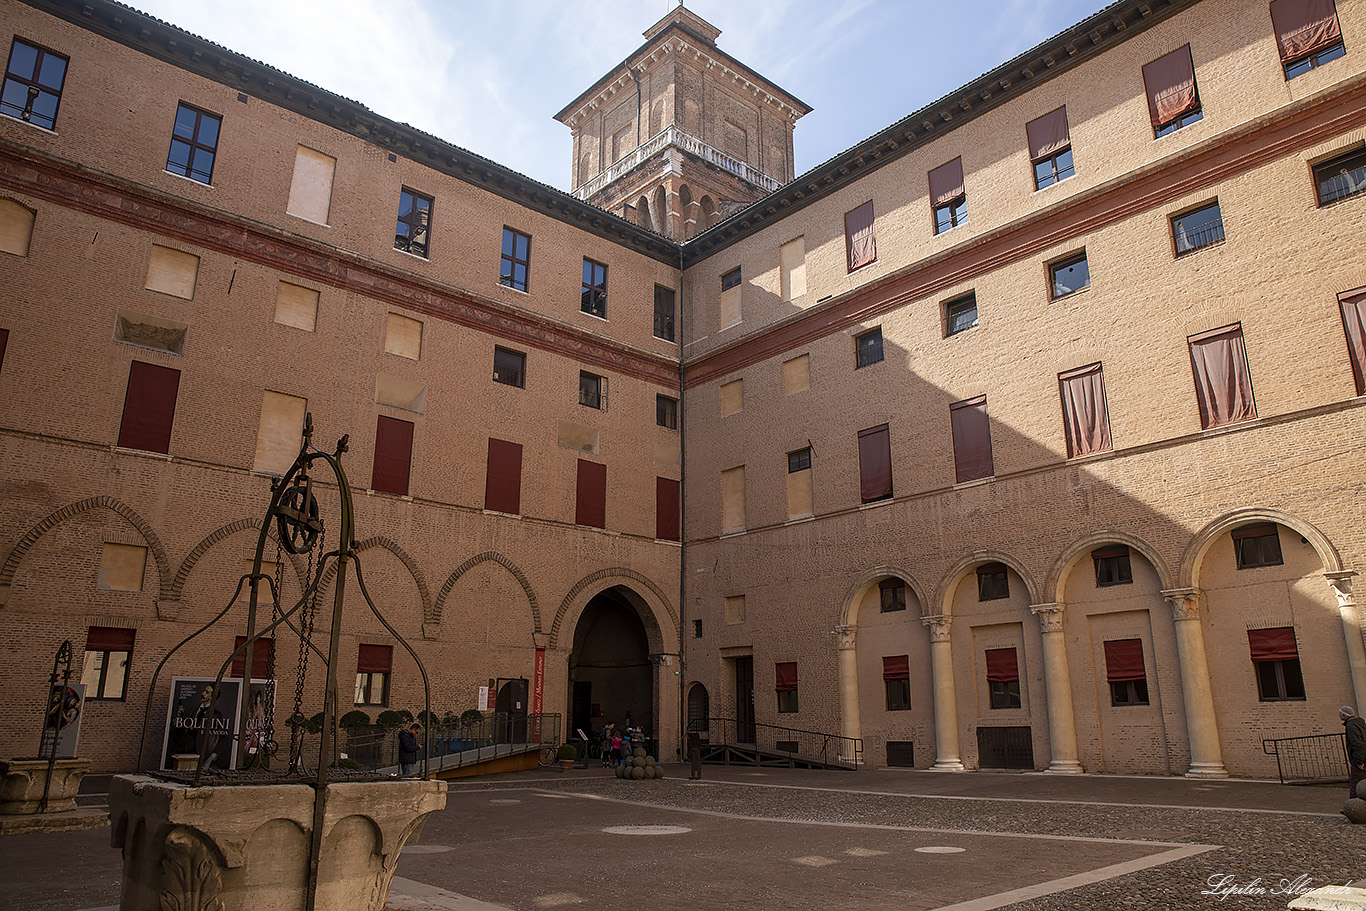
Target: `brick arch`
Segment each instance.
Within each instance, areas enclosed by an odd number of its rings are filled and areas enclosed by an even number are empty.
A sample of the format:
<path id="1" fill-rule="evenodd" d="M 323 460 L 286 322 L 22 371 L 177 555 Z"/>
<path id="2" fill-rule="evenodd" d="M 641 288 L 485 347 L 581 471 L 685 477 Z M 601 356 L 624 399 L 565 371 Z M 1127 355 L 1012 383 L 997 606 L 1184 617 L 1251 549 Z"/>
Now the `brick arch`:
<path id="1" fill-rule="evenodd" d="M 1287 527 L 1301 535 L 1317 552 L 1325 572 L 1339 572 L 1343 567 L 1341 557 L 1335 545 L 1314 525 L 1296 516 L 1275 508 L 1248 507 L 1226 513 L 1213 521 L 1197 534 L 1185 551 L 1180 569 L 1179 584 L 1183 587 L 1197 587 L 1202 563 L 1205 555 L 1220 536 L 1242 525 L 1257 522 L 1270 522 Z"/>
<path id="2" fill-rule="evenodd" d="M 196 564 L 210 549 L 229 536 L 248 530 L 260 532 L 260 521 L 253 518 L 244 518 L 223 526 L 204 538 L 184 559 L 168 589 L 163 600 L 176 602 L 180 600 L 185 585 L 191 572 Z M 284 556 L 288 557 L 301 588 L 307 584 L 303 577 L 304 573 L 299 556 L 283 550 Z M 267 538 L 278 543 L 278 539 L 273 532 L 268 532 Z"/>
<path id="3" fill-rule="evenodd" d="M 466 573 L 475 567 L 486 562 L 493 562 L 505 568 L 521 586 L 530 604 L 534 623 L 534 632 L 540 632 L 542 628 L 541 617 L 538 600 L 524 572 L 508 558 L 496 552 L 488 551 L 469 558 L 452 572 L 442 587 L 435 601 L 431 614 L 427 616 L 427 622 L 441 623 L 445 602 L 458 580 Z"/>
<path id="4" fill-rule="evenodd" d="M 405 550 L 390 538 L 383 536 L 375 536 L 353 544 L 352 549 L 357 552 L 379 547 L 387 550 L 397 557 L 409 572 L 417 587 L 420 595 L 423 618 L 431 615 L 431 597 L 424 577 L 415 562 Z M 328 568 L 319 581 L 318 590 L 323 591 L 336 575 L 338 563 L 334 561 Z"/>
<path id="5" fill-rule="evenodd" d="M 19 566 L 25 556 L 47 532 L 78 514 L 97 509 L 108 509 L 128 521 L 139 533 L 147 544 L 158 569 L 158 600 L 169 600 L 170 568 L 167 553 L 159 538 L 149 524 L 133 509 L 114 497 L 102 496 L 84 499 L 68 505 L 50 514 L 30 529 L 14 546 L 0 571 L 0 591 L 8 589 Z"/>
<path id="6" fill-rule="evenodd" d="M 666 613 L 676 642 L 680 636 L 678 616 L 676 610 L 662 590 L 652 580 L 633 570 L 621 567 L 614 567 L 595 571 L 574 584 L 559 605 L 549 633 L 549 648 L 557 647 L 561 629 L 567 616 L 575 604 L 583 605 L 595 595 L 618 584 L 630 587 L 631 582 L 647 589 L 656 604 L 660 605 Z M 648 598 L 642 598 L 653 612 L 655 609 Z M 664 649 L 668 643 L 661 642 L 660 649 Z M 661 626 L 661 640 L 664 633 Z M 653 619 L 658 626 L 658 618 Z"/>
<path id="7" fill-rule="evenodd" d="M 885 564 L 872 568 L 860 575 L 854 583 L 847 589 L 839 619 L 839 626 L 857 626 L 857 607 L 865 596 L 870 586 L 885 578 L 896 577 L 906 584 L 918 601 L 922 617 L 930 611 L 930 607 L 918 582 L 903 568 L 889 564 Z"/>
<path id="8" fill-rule="evenodd" d="M 1176 587 L 1169 566 L 1146 541 L 1124 532 L 1109 530 L 1102 530 L 1089 535 L 1073 544 L 1053 564 L 1044 585 L 1044 600 L 1049 603 L 1059 601 L 1059 593 L 1076 562 L 1086 553 L 1101 546 L 1116 544 L 1123 544 L 1140 553 L 1157 572 L 1161 590 L 1168 590 Z"/>
<path id="9" fill-rule="evenodd" d="M 1024 581 L 1031 605 L 1040 603 L 1038 586 L 1031 574 L 1014 558 L 1003 552 L 992 550 L 983 550 L 975 552 L 961 561 L 945 574 L 935 592 L 935 606 L 941 614 L 946 616 L 951 614 L 948 598 L 958 580 L 968 571 L 981 564 L 993 562 L 1001 562 L 1014 572 Z"/>

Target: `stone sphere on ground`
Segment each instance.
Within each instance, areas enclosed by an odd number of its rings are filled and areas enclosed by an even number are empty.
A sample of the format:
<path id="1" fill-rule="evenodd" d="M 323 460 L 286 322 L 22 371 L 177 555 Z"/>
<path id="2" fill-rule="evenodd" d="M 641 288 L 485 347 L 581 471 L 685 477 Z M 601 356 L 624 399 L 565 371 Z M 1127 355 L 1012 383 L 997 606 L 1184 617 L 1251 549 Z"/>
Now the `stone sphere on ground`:
<path id="1" fill-rule="evenodd" d="M 632 779 L 640 780 L 644 778 L 646 773 L 644 769 L 640 767 L 637 767 L 632 770 Z"/>
<path id="2" fill-rule="evenodd" d="M 1356 785 L 1356 797 L 1362 799 L 1366 799 L 1366 779 L 1363 780 Z"/>
<path id="3" fill-rule="evenodd" d="M 625 770 L 624 766 L 619 765 L 615 767 L 614 772 L 616 778 L 620 779 L 624 777 Z"/>
<path id="4" fill-rule="evenodd" d="M 646 755 L 646 751 L 642 748 L 636 748 L 633 755 L 638 758 L 644 757 Z"/>
<path id="5" fill-rule="evenodd" d="M 1341 811 L 1353 824 L 1366 824 L 1366 799 L 1358 797 L 1348 799 L 1345 803 Z"/>
<path id="6" fill-rule="evenodd" d="M 665 771 L 663 765 L 652 765 L 653 775 L 655 779 L 663 779 L 665 775 Z"/>
<path id="7" fill-rule="evenodd" d="M 656 763 L 655 758 L 647 755 L 644 759 L 644 762 L 647 767 L 653 767 Z"/>

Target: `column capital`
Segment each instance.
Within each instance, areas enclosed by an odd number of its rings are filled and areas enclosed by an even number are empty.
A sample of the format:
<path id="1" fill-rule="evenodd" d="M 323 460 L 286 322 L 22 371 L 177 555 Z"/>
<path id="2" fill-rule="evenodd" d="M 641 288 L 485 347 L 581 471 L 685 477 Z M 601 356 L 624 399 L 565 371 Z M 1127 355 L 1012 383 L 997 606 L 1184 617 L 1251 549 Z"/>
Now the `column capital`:
<path id="1" fill-rule="evenodd" d="M 950 642 L 951 615 L 935 615 L 921 618 L 922 623 L 928 628 L 932 642 Z"/>
<path id="2" fill-rule="evenodd" d="M 1043 633 L 1062 632 L 1065 608 L 1065 604 L 1058 602 L 1031 604 L 1030 609 L 1038 620 Z"/>
<path id="3" fill-rule="evenodd" d="M 837 637 L 837 650 L 851 650 L 855 648 L 857 631 L 857 627 L 851 626 L 839 626 L 834 629 Z"/>
<path id="4" fill-rule="evenodd" d="M 1192 587 L 1185 587 L 1166 590 L 1162 590 L 1161 594 L 1170 606 L 1173 614 L 1174 621 L 1195 620 L 1200 619 L 1200 607 L 1199 602 L 1201 591 Z"/>
<path id="5" fill-rule="evenodd" d="M 1324 577 L 1333 590 L 1338 602 L 1339 609 L 1355 605 L 1353 593 L 1353 577 L 1358 573 L 1350 570 L 1345 571 L 1325 572 Z"/>

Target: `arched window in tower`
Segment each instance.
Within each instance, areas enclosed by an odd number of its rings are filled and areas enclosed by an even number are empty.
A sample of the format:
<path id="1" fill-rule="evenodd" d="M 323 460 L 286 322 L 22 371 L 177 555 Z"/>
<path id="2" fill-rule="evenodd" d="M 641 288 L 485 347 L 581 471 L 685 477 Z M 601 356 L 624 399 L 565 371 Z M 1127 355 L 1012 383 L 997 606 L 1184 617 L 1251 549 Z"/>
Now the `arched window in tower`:
<path id="1" fill-rule="evenodd" d="M 645 195 L 641 195 L 638 199 L 636 205 L 636 223 L 643 227 L 653 229 L 653 221 L 650 204 L 648 199 Z"/>
<path id="2" fill-rule="evenodd" d="M 697 207 L 693 201 L 691 191 L 687 184 L 682 184 L 679 189 L 679 212 L 682 225 L 682 235 L 685 240 L 695 235 L 697 228 Z"/>
<path id="3" fill-rule="evenodd" d="M 670 217 L 677 213 L 671 213 L 667 205 L 665 189 L 662 185 L 657 187 L 654 194 L 652 209 L 654 217 L 654 230 L 659 234 L 670 235 L 670 223 L 672 219 L 676 225 L 677 220 Z"/>
<path id="4" fill-rule="evenodd" d="M 710 228 L 720 220 L 716 205 L 709 195 L 704 195 L 700 201 L 700 228 L 703 230 Z"/>

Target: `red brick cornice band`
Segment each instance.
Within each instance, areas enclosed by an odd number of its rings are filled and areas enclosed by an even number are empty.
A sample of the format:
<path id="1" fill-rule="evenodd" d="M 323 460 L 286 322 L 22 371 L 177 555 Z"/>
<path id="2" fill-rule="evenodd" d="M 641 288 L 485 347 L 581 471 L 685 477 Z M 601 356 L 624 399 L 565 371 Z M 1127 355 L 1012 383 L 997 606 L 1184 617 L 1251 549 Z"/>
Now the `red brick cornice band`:
<path id="1" fill-rule="evenodd" d="M 1218 183 L 1366 124 L 1366 77 L 1358 77 L 1318 96 L 1272 112 L 1166 159 L 1083 192 L 1029 216 L 990 231 L 855 290 L 843 298 L 793 316 L 718 349 L 684 361 L 683 386 L 691 389 L 869 320 L 1067 241 Z"/>
<path id="2" fill-rule="evenodd" d="M 281 271 L 281 278 L 300 277 L 480 331 L 507 342 L 568 357 L 580 363 L 676 390 L 679 384 L 678 363 L 580 329 L 471 295 L 271 226 L 204 207 L 152 189 L 32 150 L 0 137 L 0 187 L 53 202 L 58 205 Z"/>

